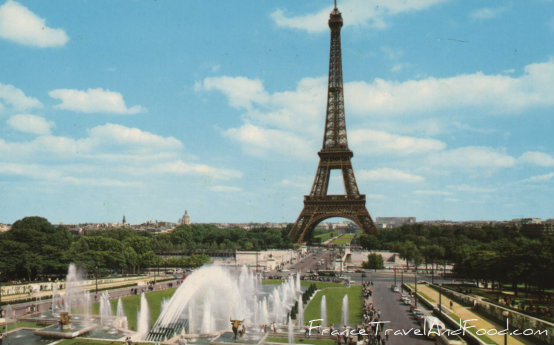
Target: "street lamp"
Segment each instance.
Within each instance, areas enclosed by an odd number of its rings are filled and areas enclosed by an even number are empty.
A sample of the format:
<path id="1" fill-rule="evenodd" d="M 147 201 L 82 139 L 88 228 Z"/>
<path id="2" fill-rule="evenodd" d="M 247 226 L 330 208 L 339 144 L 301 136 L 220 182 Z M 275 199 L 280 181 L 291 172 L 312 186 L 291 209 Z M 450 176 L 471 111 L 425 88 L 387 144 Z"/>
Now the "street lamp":
<path id="1" fill-rule="evenodd" d="M 417 309 L 417 267 L 415 270 L 414 281 L 415 279 L 415 292 L 414 301 L 414 305 Z"/>
<path id="2" fill-rule="evenodd" d="M 442 284 L 443 283 L 439 284 L 439 289 L 438 287 L 439 293 L 439 315 L 442 315 Z"/>
<path id="3" fill-rule="evenodd" d="M 509 324 L 508 322 L 509 312 L 505 310 L 502 313 L 503 317 L 504 316 L 506 323 L 506 328 L 509 329 Z M 507 345 L 508 336 L 508 332 L 507 329 L 504 335 L 504 345 Z"/>
<path id="4" fill-rule="evenodd" d="M 97 299 L 98 291 L 98 266 L 95 267 L 96 271 L 95 273 L 96 289 L 96 297 Z"/>
<path id="5" fill-rule="evenodd" d="M 404 284 L 403 275 L 403 269 L 401 266 L 401 288 Z"/>
<path id="6" fill-rule="evenodd" d="M 397 284 L 396 273 L 396 267 L 393 268 L 394 274 L 394 286 L 398 285 Z"/>

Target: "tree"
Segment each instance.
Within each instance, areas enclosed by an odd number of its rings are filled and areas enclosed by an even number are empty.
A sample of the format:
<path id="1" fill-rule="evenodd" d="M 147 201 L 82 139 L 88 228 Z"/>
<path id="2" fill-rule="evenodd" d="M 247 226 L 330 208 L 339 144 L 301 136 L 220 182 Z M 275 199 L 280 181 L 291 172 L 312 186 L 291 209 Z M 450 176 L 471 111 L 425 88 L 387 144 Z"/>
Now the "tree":
<path id="1" fill-rule="evenodd" d="M 368 261 L 366 261 L 362 262 L 362 267 L 368 269 L 373 269 L 375 270 L 384 268 L 384 263 L 382 255 L 375 253 L 371 253 L 369 254 L 368 255 Z"/>

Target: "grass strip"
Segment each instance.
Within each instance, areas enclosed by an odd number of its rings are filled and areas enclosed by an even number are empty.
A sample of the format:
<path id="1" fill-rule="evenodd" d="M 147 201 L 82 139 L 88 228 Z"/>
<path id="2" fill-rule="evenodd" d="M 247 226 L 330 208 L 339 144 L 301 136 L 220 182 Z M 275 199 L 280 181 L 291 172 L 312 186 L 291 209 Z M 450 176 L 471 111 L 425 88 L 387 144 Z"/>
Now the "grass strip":
<path id="1" fill-rule="evenodd" d="M 297 338 L 299 339 L 294 339 L 296 345 L 297 344 L 302 344 L 323 345 L 335 345 L 336 341 L 332 339 L 319 339 L 301 338 Z M 266 344 L 268 342 L 283 343 L 287 344 L 288 342 L 288 338 L 282 337 L 267 337 L 265 340 Z"/>
<path id="2" fill-rule="evenodd" d="M 349 304 L 349 324 L 354 325 L 361 324 L 362 319 L 361 314 L 362 299 L 361 294 L 361 286 L 355 285 L 348 288 L 340 287 L 330 288 L 325 288 L 317 293 L 307 306 L 303 316 L 306 324 L 311 320 L 317 319 L 321 318 L 321 314 L 320 309 L 322 297 L 326 295 L 327 315 L 327 320 L 328 326 L 333 325 L 341 325 L 342 321 L 342 301 L 345 294 L 348 294 Z"/>
<path id="3" fill-rule="evenodd" d="M 480 335 L 476 334 L 476 330 L 473 328 L 469 328 L 468 331 L 474 335 L 487 344 L 499 344 L 489 338 L 485 335 Z M 462 324 L 463 320 L 453 313 L 446 314 L 456 321 L 459 325 Z"/>

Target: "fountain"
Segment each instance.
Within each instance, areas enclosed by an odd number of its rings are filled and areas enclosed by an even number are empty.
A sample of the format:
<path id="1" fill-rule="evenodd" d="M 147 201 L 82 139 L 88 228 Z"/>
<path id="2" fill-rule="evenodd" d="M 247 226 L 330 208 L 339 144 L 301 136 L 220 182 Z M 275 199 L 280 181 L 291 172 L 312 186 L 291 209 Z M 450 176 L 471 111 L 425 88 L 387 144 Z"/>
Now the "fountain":
<path id="1" fill-rule="evenodd" d="M 349 301 L 348 296 L 349 295 L 345 294 L 342 301 L 342 323 L 345 327 L 348 325 L 349 309 Z"/>
<path id="2" fill-rule="evenodd" d="M 299 295 L 297 303 L 298 308 L 297 319 L 297 326 L 300 327 L 304 327 L 304 310 L 302 296 L 303 295 Z"/>
<path id="3" fill-rule="evenodd" d="M 145 296 L 144 292 L 142 292 L 140 300 L 140 308 L 137 319 L 137 335 L 141 340 L 148 334 L 150 325 L 150 314 L 148 302 Z"/>
<path id="4" fill-rule="evenodd" d="M 229 330 L 229 320 L 244 320 L 244 325 L 258 329 L 264 324 L 274 322 L 280 324 L 286 323 L 286 315 L 297 299 L 297 287 L 292 276 L 279 286 L 271 286 L 269 291 L 267 286 L 261 286 L 261 277 L 250 271 L 244 266 L 237 272 L 221 266 L 209 265 L 201 268 L 190 275 L 176 291 L 145 338 L 148 341 L 158 341 L 178 335 L 185 329 L 188 337 L 195 337 L 221 334 L 218 339 L 222 342 L 229 337 L 221 333 Z"/>
<path id="5" fill-rule="evenodd" d="M 100 300 L 99 312 L 100 316 L 100 324 L 104 326 L 106 326 L 112 319 L 113 314 L 111 304 L 109 300 L 109 295 L 107 291 L 105 291 L 101 293 Z"/>
<path id="6" fill-rule="evenodd" d="M 320 310 L 321 320 L 322 318 L 321 325 L 323 327 L 327 327 L 327 312 L 326 301 L 326 297 L 327 296 L 323 295 L 321 301 Z"/>
<path id="7" fill-rule="evenodd" d="M 289 315 L 288 326 L 288 343 L 289 345 L 293 345 L 294 343 L 293 325 L 292 321 L 290 316 Z"/>

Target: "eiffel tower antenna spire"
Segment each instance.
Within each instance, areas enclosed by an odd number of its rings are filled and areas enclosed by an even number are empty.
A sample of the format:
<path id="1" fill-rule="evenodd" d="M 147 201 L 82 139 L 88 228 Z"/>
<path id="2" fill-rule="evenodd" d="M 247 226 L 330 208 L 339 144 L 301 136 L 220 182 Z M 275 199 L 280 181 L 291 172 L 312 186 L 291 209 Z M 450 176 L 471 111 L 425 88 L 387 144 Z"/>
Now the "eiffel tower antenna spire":
<path id="1" fill-rule="evenodd" d="M 375 234 L 377 230 L 365 205 L 365 195 L 359 193 L 351 161 L 353 153 L 348 147 L 345 118 L 340 32 L 343 22 L 341 14 L 337 9 L 335 0 L 335 7 L 332 11 L 328 22 L 331 32 L 327 105 L 322 149 L 318 153 L 320 160 L 310 194 L 304 197 L 304 207 L 299 216 L 289 235 L 294 241 L 301 242 L 310 239 L 315 226 L 325 219 L 333 217 L 343 217 L 353 221 L 368 234 Z M 341 170 L 345 191 L 345 195 L 327 195 L 331 170 Z"/>

